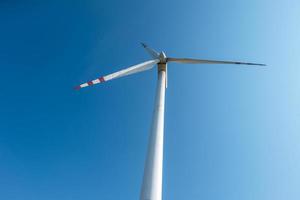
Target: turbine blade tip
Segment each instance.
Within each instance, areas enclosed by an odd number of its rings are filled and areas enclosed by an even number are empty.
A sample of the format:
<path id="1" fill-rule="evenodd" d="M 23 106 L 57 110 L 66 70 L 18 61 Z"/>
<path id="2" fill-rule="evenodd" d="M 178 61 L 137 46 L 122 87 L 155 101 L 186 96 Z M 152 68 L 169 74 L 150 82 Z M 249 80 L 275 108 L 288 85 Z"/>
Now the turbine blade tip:
<path id="1" fill-rule="evenodd" d="M 145 43 L 141 42 L 140 42 L 143 47 L 146 48 L 147 46 Z"/>
<path id="2" fill-rule="evenodd" d="M 76 90 L 80 90 L 82 88 L 79 86 L 75 86 L 74 89 Z"/>
<path id="3" fill-rule="evenodd" d="M 263 66 L 267 66 L 268 65 L 264 64 L 253 63 L 253 65 Z"/>

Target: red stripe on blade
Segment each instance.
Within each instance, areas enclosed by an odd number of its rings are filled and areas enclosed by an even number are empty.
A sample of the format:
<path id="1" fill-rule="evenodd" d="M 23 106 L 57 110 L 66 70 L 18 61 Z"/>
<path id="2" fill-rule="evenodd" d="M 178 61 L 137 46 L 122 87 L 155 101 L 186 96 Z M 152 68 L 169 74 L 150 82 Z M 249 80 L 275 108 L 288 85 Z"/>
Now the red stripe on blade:
<path id="1" fill-rule="evenodd" d="M 101 82 L 105 82 L 104 78 L 102 77 L 100 77 L 99 80 Z"/>
<path id="2" fill-rule="evenodd" d="M 94 82 L 90 81 L 86 83 L 89 85 L 89 86 L 94 84 L 92 83 Z"/>

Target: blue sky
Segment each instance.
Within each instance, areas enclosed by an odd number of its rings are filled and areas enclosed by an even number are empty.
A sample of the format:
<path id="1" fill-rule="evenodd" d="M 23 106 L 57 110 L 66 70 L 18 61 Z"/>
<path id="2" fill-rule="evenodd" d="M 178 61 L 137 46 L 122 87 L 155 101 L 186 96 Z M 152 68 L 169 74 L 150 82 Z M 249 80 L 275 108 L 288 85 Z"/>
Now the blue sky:
<path id="1" fill-rule="evenodd" d="M 138 199 L 139 194 L 153 105 L 156 80 L 156 70 L 150 71 L 98 85 L 78 92 L 71 88 L 83 82 L 149 59 L 148 55 L 139 44 L 141 40 L 159 51 L 164 50 L 169 56 L 261 62 L 268 64 L 267 68 L 220 65 L 186 65 L 170 64 L 168 70 L 168 87 L 166 95 L 164 179 L 163 199 L 250 200 L 280 200 L 285 199 L 296 200 L 300 198 L 299 182 L 300 154 L 299 137 L 300 129 L 300 81 L 299 77 L 300 23 L 299 1 L 294 0 L 282 1 L 259 0 L 249 1 L 155 1 L 86 1 L 20 2 L 0 2 L 0 81 L 0 200 L 97 200 Z"/>

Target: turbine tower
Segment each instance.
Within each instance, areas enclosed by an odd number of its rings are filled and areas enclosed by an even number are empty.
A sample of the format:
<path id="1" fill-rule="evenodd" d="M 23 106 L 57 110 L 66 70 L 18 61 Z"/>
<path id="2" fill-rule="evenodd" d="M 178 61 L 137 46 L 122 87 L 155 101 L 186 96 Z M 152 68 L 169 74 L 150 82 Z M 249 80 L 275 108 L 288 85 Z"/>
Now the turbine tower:
<path id="1" fill-rule="evenodd" d="M 80 89 L 86 87 L 114 79 L 133 74 L 152 69 L 157 63 L 158 75 L 156 93 L 152 123 L 149 137 L 147 154 L 145 163 L 143 179 L 140 196 L 140 200 L 162 200 L 162 185 L 163 163 L 163 153 L 164 131 L 164 118 L 165 96 L 165 90 L 167 86 L 167 63 L 174 62 L 188 64 L 227 64 L 250 65 L 266 66 L 264 64 L 250 63 L 246 62 L 228 61 L 208 60 L 184 58 L 177 58 L 167 57 L 164 52 L 159 53 L 156 51 L 150 48 L 145 44 L 141 43 L 142 45 L 152 58 L 152 60 L 147 61 L 113 73 L 82 84 L 76 87 L 76 89 Z"/>

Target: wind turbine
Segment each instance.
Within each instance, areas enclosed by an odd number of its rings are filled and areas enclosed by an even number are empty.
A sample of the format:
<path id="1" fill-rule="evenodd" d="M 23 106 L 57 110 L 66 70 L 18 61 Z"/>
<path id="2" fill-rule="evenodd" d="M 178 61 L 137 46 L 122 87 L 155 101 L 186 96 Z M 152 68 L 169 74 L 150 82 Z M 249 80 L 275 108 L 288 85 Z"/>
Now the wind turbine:
<path id="1" fill-rule="evenodd" d="M 227 64 L 250 65 L 266 66 L 262 64 L 244 62 L 230 61 L 208 60 L 201 59 L 179 58 L 167 57 L 163 51 L 159 53 L 156 51 L 150 48 L 146 44 L 142 43 L 142 45 L 152 58 L 152 60 L 147 61 L 113 73 L 82 84 L 75 88 L 79 89 L 125 76 L 152 69 L 157 63 L 158 75 L 154 110 L 151 128 L 149 137 L 147 155 L 145 163 L 143 179 L 140 196 L 140 200 L 162 200 L 162 183 L 163 161 L 163 151 L 164 129 L 164 116 L 165 94 L 165 90 L 167 86 L 167 63 L 174 62 L 188 64 Z"/>

